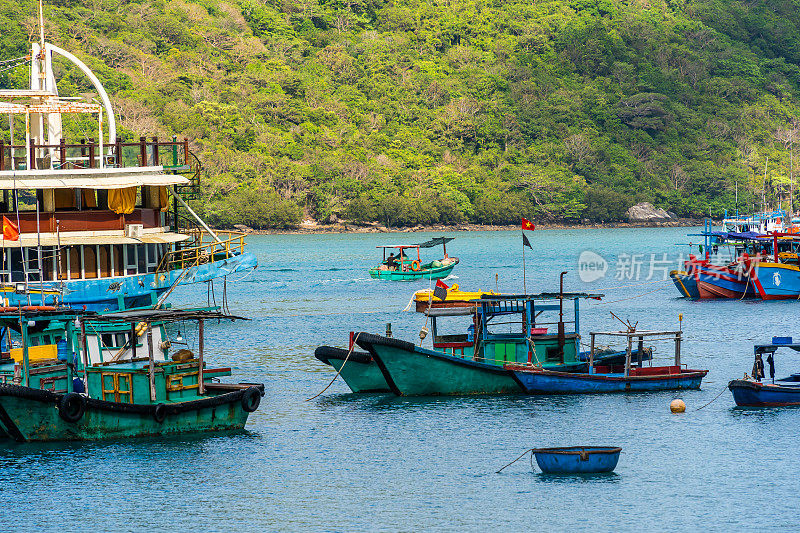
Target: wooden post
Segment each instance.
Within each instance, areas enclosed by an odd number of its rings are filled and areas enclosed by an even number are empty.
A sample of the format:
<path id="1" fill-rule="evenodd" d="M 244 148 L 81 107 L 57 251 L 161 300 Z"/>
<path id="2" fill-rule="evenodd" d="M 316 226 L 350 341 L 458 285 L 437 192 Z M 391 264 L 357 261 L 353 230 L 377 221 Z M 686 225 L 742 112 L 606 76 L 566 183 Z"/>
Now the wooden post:
<path id="1" fill-rule="evenodd" d="M 90 138 L 88 141 L 89 164 L 89 168 L 95 168 L 95 145 L 94 140 Z"/>
<path id="2" fill-rule="evenodd" d="M 629 333 L 626 338 L 627 338 L 626 359 L 624 373 L 624 377 L 627 378 L 629 377 L 631 365 L 632 347 L 632 338 Z"/>
<path id="3" fill-rule="evenodd" d="M 147 155 L 146 138 L 142 135 L 139 140 L 140 146 L 139 145 L 140 151 L 140 166 L 147 166 Z"/>
<path id="4" fill-rule="evenodd" d="M 0 139 L 0 171 L 5 170 L 5 152 L 4 141 Z"/>
<path id="5" fill-rule="evenodd" d="M 81 160 L 86 157 L 86 139 L 81 137 L 80 142 L 80 154 Z M 83 166 L 83 161 L 81 161 L 81 168 L 87 168 Z"/>
<path id="6" fill-rule="evenodd" d="M 66 168 L 65 165 L 67 161 L 66 158 L 66 146 L 65 139 L 61 138 L 59 142 L 59 150 L 60 168 Z"/>
<path id="7" fill-rule="evenodd" d="M 596 335 L 594 332 L 590 332 L 590 337 L 591 339 L 590 343 L 589 366 L 589 373 L 592 374 L 594 373 L 594 362 L 595 340 Z"/>
<path id="8" fill-rule="evenodd" d="M 198 348 L 198 394 L 203 395 L 205 391 L 204 384 L 204 321 L 201 317 L 198 324 L 198 333 L 199 337 Z"/>
<path id="9" fill-rule="evenodd" d="M 642 367 L 643 357 L 643 348 L 644 350 L 643 338 L 641 335 L 638 339 L 638 344 L 637 349 L 638 353 L 637 362 L 637 366 L 641 368 Z"/>
<path id="10" fill-rule="evenodd" d="M 122 149 L 123 151 L 122 142 L 122 138 L 117 136 L 115 146 L 115 163 L 117 168 L 122 168 Z"/>
<path id="11" fill-rule="evenodd" d="M 149 368 L 149 377 L 150 395 L 151 401 L 155 402 L 157 398 L 156 393 L 154 371 L 155 370 L 153 348 L 153 342 L 152 327 L 149 321 L 146 325 L 147 329 L 148 352 Z"/>
<path id="12" fill-rule="evenodd" d="M 35 169 L 37 168 L 36 159 L 35 143 L 35 139 L 31 136 L 28 149 L 29 150 L 30 158 L 29 156 L 30 164 L 28 170 Z"/>
<path id="13" fill-rule="evenodd" d="M 681 349 L 681 339 L 682 335 L 681 332 L 677 332 L 675 339 L 675 365 L 680 367 L 681 363 L 681 359 L 680 355 Z"/>
<path id="14" fill-rule="evenodd" d="M 153 164 L 155 165 L 159 165 L 159 152 L 158 137 L 154 136 L 152 137 L 153 145 Z"/>

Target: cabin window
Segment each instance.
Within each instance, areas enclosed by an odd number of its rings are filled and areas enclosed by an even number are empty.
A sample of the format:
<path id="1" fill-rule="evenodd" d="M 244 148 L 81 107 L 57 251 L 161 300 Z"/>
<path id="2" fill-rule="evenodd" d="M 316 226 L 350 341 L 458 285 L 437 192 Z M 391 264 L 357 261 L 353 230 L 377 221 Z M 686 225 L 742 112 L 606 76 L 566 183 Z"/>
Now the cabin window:
<path id="1" fill-rule="evenodd" d="M 111 263 L 110 250 L 111 246 L 107 245 L 98 245 L 98 262 L 99 276 L 104 278 L 111 277 Z"/>
<path id="2" fill-rule="evenodd" d="M 137 250 L 137 265 L 139 273 L 143 273 L 147 272 L 146 245 L 133 245 Z"/>
<path id="3" fill-rule="evenodd" d="M 44 247 L 42 251 L 43 262 L 44 280 L 49 281 L 56 279 L 55 262 L 56 264 L 56 249 L 53 247 Z"/>
<path id="4" fill-rule="evenodd" d="M 137 274 L 137 249 L 136 245 L 124 245 L 125 265 L 125 275 L 133 275 Z"/>
<path id="5" fill-rule="evenodd" d="M 68 246 L 68 263 L 69 279 L 80 279 L 83 270 L 81 250 L 79 246 Z"/>
<path id="6" fill-rule="evenodd" d="M 145 245 L 147 252 L 147 272 L 154 272 L 157 270 L 159 262 L 159 245 L 154 243 L 150 243 Z"/>
<path id="7" fill-rule="evenodd" d="M 105 349 L 117 349 L 121 348 L 126 345 L 128 337 L 126 333 L 102 333 L 101 336 L 102 347 Z"/>
<path id="8" fill-rule="evenodd" d="M 114 245 L 110 246 L 111 250 L 111 255 L 112 275 L 116 276 L 120 276 L 124 274 L 123 261 L 123 249 L 122 245 Z"/>
<path id="9" fill-rule="evenodd" d="M 98 267 L 97 248 L 93 245 L 85 245 L 81 247 L 83 250 L 84 272 L 84 278 L 89 279 L 98 278 Z"/>
<path id="10" fill-rule="evenodd" d="M 8 250 L 10 267 L 11 269 L 11 277 L 12 281 L 24 281 L 25 277 L 24 276 L 22 260 L 22 253 L 20 248 L 9 248 Z"/>
<path id="11" fill-rule="evenodd" d="M 561 349 L 557 346 L 555 347 L 547 347 L 546 349 L 545 358 L 546 362 L 552 362 L 563 363 L 563 359 Z"/>
<path id="12" fill-rule="evenodd" d="M 27 270 L 27 281 L 40 281 L 40 274 L 38 258 L 38 250 L 35 248 L 21 248 L 25 263 L 25 267 Z"/>

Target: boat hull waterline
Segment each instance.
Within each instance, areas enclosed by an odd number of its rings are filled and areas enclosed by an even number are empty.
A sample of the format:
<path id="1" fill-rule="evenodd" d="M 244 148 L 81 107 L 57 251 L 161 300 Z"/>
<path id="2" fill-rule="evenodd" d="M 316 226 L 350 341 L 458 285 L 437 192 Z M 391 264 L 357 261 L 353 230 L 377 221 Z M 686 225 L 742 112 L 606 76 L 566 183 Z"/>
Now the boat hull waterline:
<path id="1" fill-rule="evenodd" d="M 58 406 L 64 395 L 17 385 L 0 384 L 0 437 L 6 437 L 18 442 L 88 440 L 166 435 L 184 433 L 235 430 L 243 429 L 250 413 L 243 408 L 243 398 L 251 388 L 256 388 L 259 394 L 263 396 L 263 384 L 195 400 L 152 405 L 124 404 L 89 398 L 85 399 L 85 411 L 77 422 L 68 422 L 60 416 Z M 156 414 L 156 405 L 160 405 L 159 410 Z"/>

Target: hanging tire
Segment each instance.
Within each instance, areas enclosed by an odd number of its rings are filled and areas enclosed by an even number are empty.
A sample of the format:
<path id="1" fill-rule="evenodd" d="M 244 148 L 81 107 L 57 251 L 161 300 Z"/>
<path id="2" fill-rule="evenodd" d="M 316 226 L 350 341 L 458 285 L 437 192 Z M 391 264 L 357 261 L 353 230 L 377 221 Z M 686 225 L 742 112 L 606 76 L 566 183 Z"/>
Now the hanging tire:
<path id="1" fill-rule="evenodd" d="M 72 392 L 62 396 L 58 404 L 59 416 L 65 421 L 71 423 L 76 423 L 83 417 L 86 407 L 86 398 L 78 393 Z"/>
<path id="2" fill-rule="evenodd" d="M 249 413 L 257 410 L 260 404 L 261 396 L 261 391 L 256 387 L 251 387 L 245 390 L 241 398 L 241 405 L 244 411 Z"/>
<path id="3" fill-rule="evenodd" d="M 166 407 L 164 403 L 160 403 L 155 405 L 153 411 L 153 417 L 156 422 L 160 424 L 163 423 L 166 417 Z"/>

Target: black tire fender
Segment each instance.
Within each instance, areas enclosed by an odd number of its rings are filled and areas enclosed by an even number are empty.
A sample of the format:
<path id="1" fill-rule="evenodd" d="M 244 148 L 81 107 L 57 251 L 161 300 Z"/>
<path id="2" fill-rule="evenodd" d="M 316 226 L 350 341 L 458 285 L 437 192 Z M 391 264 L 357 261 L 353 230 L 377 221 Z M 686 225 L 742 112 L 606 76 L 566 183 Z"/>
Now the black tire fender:
<path id="1" fill-rule="evenodd" d="M 65 421 L 71 423 L 76 423 L 82 418 L 85 412 L 87 401 L 85 397 L 80 394 L 73 392 L 64 395 L 59 399 L 58 406 L 59 416 Z"/>
<path id="2" fill-rule="evenodd" d="M 258 388 L 253 386 L 246 389 L 242 395 L 241 400 L 241 405 L 244 411 L 249 413 L 257 410 L 260 404 L 261 396 L 262 396 L 261 392 Z"/>
<path id="3" fill-rule="evenodd" d="M 167 412 L 166 405 L 162 403 L 158 403 L 160 404 L 155 405 L 153 409 L 152 415 L 155 421 L 160 424 L 164 422 Z"/>

